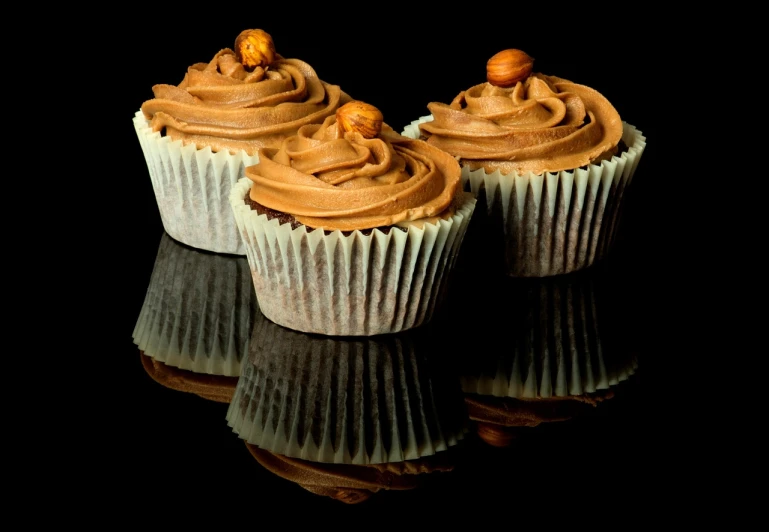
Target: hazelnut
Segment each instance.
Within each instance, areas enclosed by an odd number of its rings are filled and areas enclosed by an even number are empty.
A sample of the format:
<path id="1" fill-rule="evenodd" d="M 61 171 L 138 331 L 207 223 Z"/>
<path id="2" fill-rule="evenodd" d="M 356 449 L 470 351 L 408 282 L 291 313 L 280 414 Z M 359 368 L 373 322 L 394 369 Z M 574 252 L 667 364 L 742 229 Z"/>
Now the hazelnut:
<path id="1" fill-rule="evenodd" d="M 266 32 L 260 29 L 249 29 L 241 32 L 235 40 L 235 52 L 237 60 L 248 70 L 253 70 L 257 67 L 267 67 L 274 59 L 276 54 L 272 37 Z"/>
<path id="2" fill-rule="evenodd" d="M 533 59 L 523 51 L 516 49 L 506 49 L 496 54 L 489 59 L 487 63 L 487 81 L 491 84 L 500 87 L 508 87 L 513 86 L 520 81 L 524 80 L 531 74 L 533 67 Z"/>
<path id="3" fill-rule="evenodd" d="M 344 131 L 360 133 L 365 138 L 370 139 L 375 137 L 380 133 L 383 121 L 383 115 L 377 108 L 369 104 L 359 101 L 351 101 L 338 108 L 336 112 L 336 118 L 339 125 Z"/>

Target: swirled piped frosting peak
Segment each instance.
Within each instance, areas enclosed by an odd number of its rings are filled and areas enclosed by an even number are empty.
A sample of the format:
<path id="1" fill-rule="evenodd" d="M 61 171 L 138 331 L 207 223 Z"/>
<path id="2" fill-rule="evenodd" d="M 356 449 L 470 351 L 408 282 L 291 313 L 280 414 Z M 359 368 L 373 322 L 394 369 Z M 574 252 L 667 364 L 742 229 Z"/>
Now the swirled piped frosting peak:
<path id="1" fill-rule="evenodd" d="M 275 52 L 270 35 L 260 30 L 246 30 L 237 37 L 235 50 L 228 48 L 221 49 L 210 62 L 192 64 L 179 85 L 158 84 L 152 87 L 154 98 L 144 102 L 141 108 L 153 131 L 160 131 L 173 140 L 181 140 L 185 145 L 194 143 L 199 150 L 209 146 L 214 152 L 228 150 L 232 155 L 242 149 L 251 156 L 261 147 L 278 147 L 285 138 L 294 134 L 304 125 L 323 122 L 326 117 L 333 116 L 339 106 L 351 100 L 338 86 L 320 80 L 313 68 L 304 61 L 284 58 Z"/>
<path id="2" fill-rule="evenodd" d="M 422 141 L 408 138 L 397 133 L 381 120 L 381 114 L 375 107 L 354 100 L 339 109 L 335 116 L 329 116 L 321 125 L 304 125 L 296 135 L 285 140 L 279 148 L 264 148 L 259 150 L 259 163 L 246 168 L 245 175 L 254 182 L 249 193 L 251 200 L 268 208 L 291 215 L 299 222 L 311 228 L 348 231 L 428 221 L 436 217 L 446 217 L 453 212 L 455 198 L 460 188 L 460 166 L 451 155 Z"/>
<path id="3" fill-rule="evenodd" d="M 596 90 L 558 77 L 531 72 L 533 60 L 519 50 L 504 50 L 487 62 L 487 81 L 459 93 L 450 104 L 432 102 L 427 105 L 434 119 L 419 125 L 420 131 L 430 144 L 450 153 L 472 169 L 485 168 L 488 172 L 498 170 L 504 174 L 532 172 L 536 174 L 574 169 L 615 156 L 624 129 L 619 114 L 610 102 Z"/>

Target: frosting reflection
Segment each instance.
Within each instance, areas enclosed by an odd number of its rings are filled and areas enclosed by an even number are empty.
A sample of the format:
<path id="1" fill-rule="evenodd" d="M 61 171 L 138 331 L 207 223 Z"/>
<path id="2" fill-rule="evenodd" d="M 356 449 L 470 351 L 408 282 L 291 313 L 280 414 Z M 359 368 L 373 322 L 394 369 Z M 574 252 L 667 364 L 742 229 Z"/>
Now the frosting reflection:
<path id="1" fill-rule="evenodd" d="M 393 463 L 358 465 L 322 463 L 282 456 L 246 443 L 247 448 L 258 463 L 273 473 L 315 494 L 328 497 L 349 504 L 356 504 L 367 500 L 374 494 L 382 490 L 408 490 L 416 488 L 423 484 L 427 474 L 452 471 L 454 467 L 454 455 L 452 450 L 442 452 L 435 455 L 415 460 Z"/>
<path id="2" fill-rule="evenodd" d="M 232 398 L 237 381 L 237 377 L 229 377 L 196 373 L 192 371 L 176 368 L 165 364 L 140 352 L 142 366 L 150 377 L 156 382 L 169 389 L 197 395 L 207 400 L 223 403 L 229 403 Z"/>

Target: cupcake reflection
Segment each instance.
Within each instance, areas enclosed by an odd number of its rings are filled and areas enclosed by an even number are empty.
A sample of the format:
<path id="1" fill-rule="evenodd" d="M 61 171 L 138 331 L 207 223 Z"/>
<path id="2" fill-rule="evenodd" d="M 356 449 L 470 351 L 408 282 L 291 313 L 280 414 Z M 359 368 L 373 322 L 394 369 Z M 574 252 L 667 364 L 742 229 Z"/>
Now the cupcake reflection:
<path id="1" fill-rule="evenodd" d="M 284 456 L 316 462 L 343 464 L 377 464 L 401 462 L 434 455 L 458 444 L 467 430 L 465 407 L 457 375 L 445 356 L 434 349 L 429 328 L 422 328 L 397 334 L 367 337 L 333 337 L 303 333 L 284 328 L 262 317 L 255 325 L 247 359 L 226 416 L 228 424 L 239 437 L 257 448 Z"/>
<path id="2" fill-rule="evenodd" d="M 255 318 L 259 311 L 246 258 L 216 254 L 197 250 L 178 243 L 164 233 L 162 237 L 147 293 L 133 332 L 133 340 L 142 354 L 142 364 L 149 375 L 158 382 L 171 388 L 199 394 L 215 400 L 223 400 L 231 394 L 241 369 L 241 363 L 247 351 Z"/>
<path id="3" fill-rule="evenodd" d="M 509 303 L 501 313 L 486 318 L 491 330 L 506 331 L 499 337 L 488 337 L 489 344 L 473 350 L 478 353 L 461 361 L 461 379 L 470 418 L 476 422 L 479 435 L 490 444 L 504 446 L 510 443 L 519 427 L 534 427 L 542 423 L 570 419 L 613 397 L 617 386 L 631 377 L 638 367 L 638 361 L 619 301 L 612 293 L 612 282 L 601 268 L 568 275 L 542 279 L 512 279 L 500 285 L 500 296 Z"/>

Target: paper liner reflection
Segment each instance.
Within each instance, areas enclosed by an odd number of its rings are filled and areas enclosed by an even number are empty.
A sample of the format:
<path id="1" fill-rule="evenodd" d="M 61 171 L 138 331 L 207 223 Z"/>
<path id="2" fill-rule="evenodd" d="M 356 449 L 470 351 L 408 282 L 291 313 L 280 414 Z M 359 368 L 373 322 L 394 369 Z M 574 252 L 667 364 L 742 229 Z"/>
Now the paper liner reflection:
<path id="1" fill-rule="evenodd" d="M 258 307 L 246 258 L 206 252 L 191 248 L 177 242 L 164 233 L 161 240 L 146 296 L 133 332 L 133 341 L 145 355 L 167 366 L 200 374 L 220 375 L 235 378 L 239 376 L 241 362 L 246 352 Z"/>

